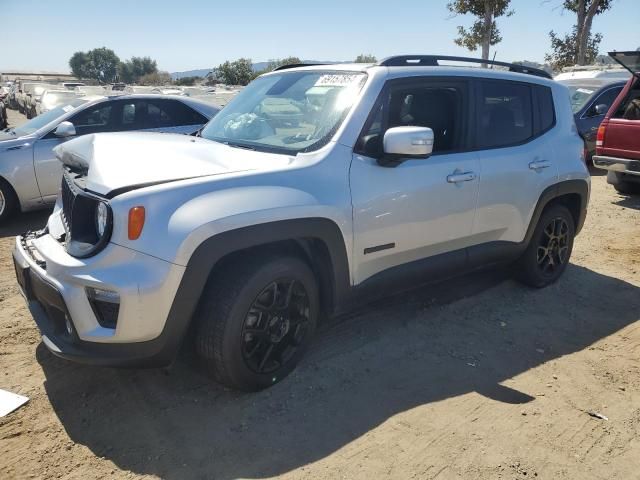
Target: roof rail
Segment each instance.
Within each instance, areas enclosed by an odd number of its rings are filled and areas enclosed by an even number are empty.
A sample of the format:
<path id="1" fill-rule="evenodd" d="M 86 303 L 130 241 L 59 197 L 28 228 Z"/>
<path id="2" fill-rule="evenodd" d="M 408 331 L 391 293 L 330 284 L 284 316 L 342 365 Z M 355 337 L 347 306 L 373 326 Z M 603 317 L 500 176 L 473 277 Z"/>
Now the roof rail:
<path id="1" fill-rule="evenodd" d="M 316 66 L 325 65 L 327 64 L 319 63 L 298 63 L 294 64 L 290 64 L 282 65 L 277 67 L 272 71 L 278 71 L 295 68 L 309 66 Z"/>
<path id="2" fill-rule="evenodd" d="M 451 61 L 493 65 L 507 67 L 509 71 L 533 75 L 545 78 L 552 79 L 551 75 L 547 72 L 541 69 L 510 63 L 492 60 L 486 60 L 475 58 L 465 57 L 434 55 L 403 55 L 389 57 L 384 59 L 377 64 L 381 66 L 440 66 L 439 61 Z"/>

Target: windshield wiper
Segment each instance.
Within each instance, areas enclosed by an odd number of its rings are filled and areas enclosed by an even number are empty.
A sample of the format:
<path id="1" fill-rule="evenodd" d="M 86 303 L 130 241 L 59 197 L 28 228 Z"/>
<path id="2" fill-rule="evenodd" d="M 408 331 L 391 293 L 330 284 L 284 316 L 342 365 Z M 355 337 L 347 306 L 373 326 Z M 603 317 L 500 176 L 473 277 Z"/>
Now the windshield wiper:
<path id="1" fill-rule="evenodd" d="M 243 149 L 255 151 L 257 149 L 253 147 L 248 145 L 235 143 L 230 142 L 226 141 L 228 142 L 221 142 L 231 147 Z"/>

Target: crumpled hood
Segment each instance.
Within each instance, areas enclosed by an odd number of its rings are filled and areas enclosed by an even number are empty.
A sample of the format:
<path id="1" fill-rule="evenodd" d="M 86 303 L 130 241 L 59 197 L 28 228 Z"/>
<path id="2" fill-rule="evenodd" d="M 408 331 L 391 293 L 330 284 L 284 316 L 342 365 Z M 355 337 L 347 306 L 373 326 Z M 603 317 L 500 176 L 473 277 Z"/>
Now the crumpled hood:
<path id="1" fill-rule="evenodd" d="M 176 134 L 141 132 L 132 133 L 114 133 L 85 135 L 69 141 L 54 148 L 55 155 L 62 163 L 87 172 L 86 177 L 86 188 L 98 194 L 106 195 L 114 190 L 129 189 L 183 179 L 253 170 L 270 170 L 285 167 L 293 161 L 293 157 L 234 148 L 198 137 Z"/>

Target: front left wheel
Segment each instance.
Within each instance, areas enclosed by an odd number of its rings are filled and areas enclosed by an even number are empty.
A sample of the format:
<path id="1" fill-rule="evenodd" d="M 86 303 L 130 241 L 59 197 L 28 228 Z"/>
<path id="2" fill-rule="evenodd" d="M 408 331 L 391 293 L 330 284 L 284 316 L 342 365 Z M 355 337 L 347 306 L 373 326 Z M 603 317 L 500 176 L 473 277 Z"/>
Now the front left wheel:
<path id="1" fill-rule="evenodd" d="M 238 261 L 215 273 L 205 289 L 197 315 L 196 349 L 207 368 L 218 382 L 235 389 L 250 391 L 257 391 L 273 385 L 285 377 L 294 369 L 304 353 L 315 331 L 319 308 L 318 287 L 313 273 L 305 262 L 295 257 L 284 257 L 267 254 L 251 256 Z"/>

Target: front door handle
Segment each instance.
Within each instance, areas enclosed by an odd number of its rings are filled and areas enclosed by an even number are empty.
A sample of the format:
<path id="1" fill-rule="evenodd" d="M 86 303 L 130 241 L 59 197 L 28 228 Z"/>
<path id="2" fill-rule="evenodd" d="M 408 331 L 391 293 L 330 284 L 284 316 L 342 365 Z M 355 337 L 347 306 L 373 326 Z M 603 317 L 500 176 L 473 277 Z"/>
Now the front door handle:
<path id="1" fill-rule="evenodd" d="M 529 163 L 529 169 L 533 170 L 537 170 L 536 171 L 541 169 L 548 168 L 551 166 L 551 162 L 547 160 L 541 160 L 537 161 L 534 161 Z"/>
<path id="2" fill-rule="evenodd" d="M 455 172 L 452 174 L 447 176 L 447 183 L 457 183 L 471 181 L 475 180 L 476 176 L 475 172 L 463 172 L 459 173 Z"/>

